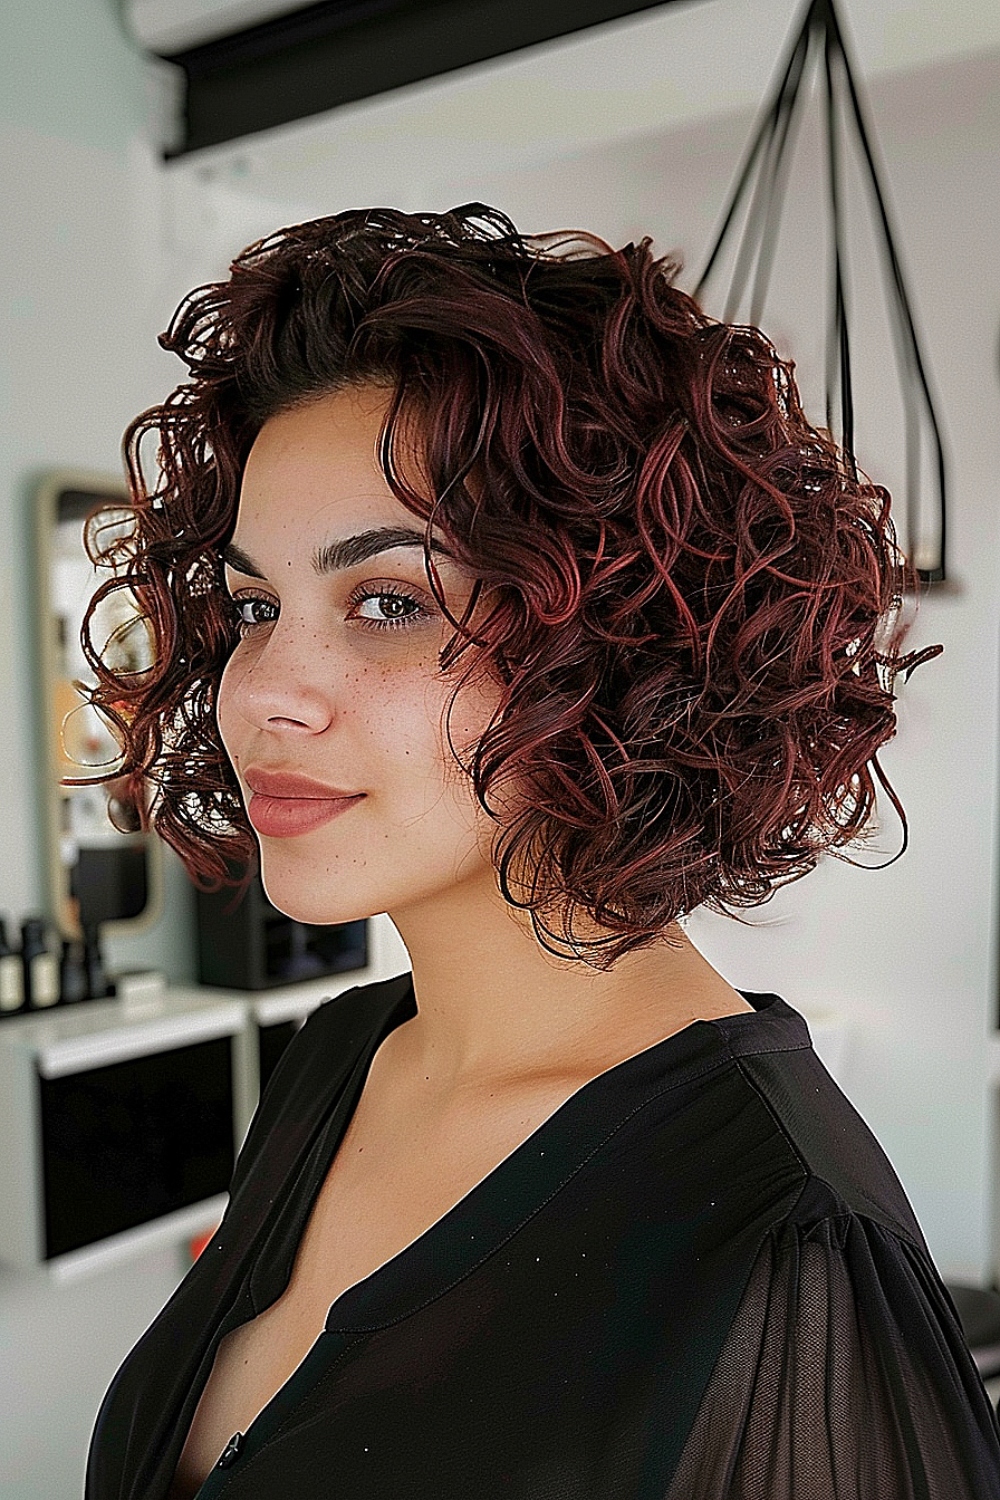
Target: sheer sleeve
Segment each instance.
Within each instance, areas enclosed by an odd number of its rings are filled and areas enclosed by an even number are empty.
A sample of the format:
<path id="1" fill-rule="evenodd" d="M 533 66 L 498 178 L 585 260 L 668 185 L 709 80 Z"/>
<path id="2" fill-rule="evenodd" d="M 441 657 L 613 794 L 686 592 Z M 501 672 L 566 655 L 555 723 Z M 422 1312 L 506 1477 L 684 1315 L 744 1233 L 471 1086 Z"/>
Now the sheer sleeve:
<path id="1" fill-rule="evenodd" d="M 787 1223 L 764 1242 L 665 1500 L 1000 1500 L 1000 1426 L 964 1337 L 953 1302 L 927 1252 L 868 1216 L 843 1211 L 808 1225 Z"/>

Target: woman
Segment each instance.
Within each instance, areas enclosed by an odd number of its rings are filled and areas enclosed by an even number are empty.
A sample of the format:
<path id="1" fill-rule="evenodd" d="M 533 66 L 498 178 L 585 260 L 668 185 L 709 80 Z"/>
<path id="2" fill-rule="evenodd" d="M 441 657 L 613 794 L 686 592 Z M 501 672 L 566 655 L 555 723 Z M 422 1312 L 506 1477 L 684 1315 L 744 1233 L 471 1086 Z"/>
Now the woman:
<path id="1" fill-rule="evenodd" d="M 281 911 L 308 923 L 340 923 L 388 911 L 407 945 L 412 971 L 324 1002 L 282 1055 L 240 1153 L 222 1227 L 120 1370 L 99 1413 L 88 1465 L 87 1500 L 538 1497 L 554 1500 L 962 1500 L 1000 1497 L 1000 1431 L 949 1298 L 888 1159 L 814 1054 L 804 1019 L 778 996 L 733 989 L 692 946 L 680 924 L 695 907 L 752 906 L 864 832 L 875 798 L 869 766 L 894 731 L 892 679 L 940 650 L 900 658 L 901 629 L 884 637 L 910 576 L 895 545 L 887 502 L 802 415 L 791 373 L 759 331 L 715 323 L 671 283 L 677 267 L 652 257 L 648 240 L 617 251 L 591 237 L 522 239 L 503 214 L 473 204 L 440 216 L 353 211 L 286 230 L 240 255 L 228 281 L 192 292 L 161 342 L 187 362 L 191 379 L 128 430 L 135 535 L 107 547 L 148 617 L 155 665 L 137 681 L 91 655 L 135 792 L 156 787 L 148 819 L 201 881 L 233 884 L 258 854 L 266 894 Z M 144 480 L 139 447 L 158 433 L 158 484 Z"/>

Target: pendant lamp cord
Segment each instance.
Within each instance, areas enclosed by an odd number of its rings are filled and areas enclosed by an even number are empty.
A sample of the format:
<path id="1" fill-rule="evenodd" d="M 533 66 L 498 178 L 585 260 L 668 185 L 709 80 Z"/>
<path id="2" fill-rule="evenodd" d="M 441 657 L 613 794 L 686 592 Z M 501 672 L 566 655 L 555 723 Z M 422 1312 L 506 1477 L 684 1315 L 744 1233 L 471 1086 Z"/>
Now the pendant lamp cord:
<path id="1" fill-rule="evenodd" d="M 944 582 L 947 532 L 946 467 L 941 428 L 924 361 L 862 101 L 834 0 L 808 0 L 777 85 L 762 111 L 741 164 L 712 247 L 693 293 L 698 300 L 737 235 L 739 207 L 749 199 L 742 231 L 737 242 L 723 320 L 733 323 L 750 284 L 750 322 L 759 327 L 767 297 L 790 168 L 811 58 L 821 54 L 827 191 L 831 250 L 825 338 L 825 391 L 827 428 L 833 433 L 835 413 L 839 419 L 839 440 L 852 475 L 857 477 L 854 443 L 855 420 L 850 337 L 849 272 L 842 152 L 852 130 L 861 155 L 859 164 L 876 213 L 875 229 L 904 414 L 906 525 L 911 560 L 922 582 Z M 921 536 L 922 456 L 926 445 L 932 453 L 931 476 L 937 519 L 937 543 L 932 548 Z"/>

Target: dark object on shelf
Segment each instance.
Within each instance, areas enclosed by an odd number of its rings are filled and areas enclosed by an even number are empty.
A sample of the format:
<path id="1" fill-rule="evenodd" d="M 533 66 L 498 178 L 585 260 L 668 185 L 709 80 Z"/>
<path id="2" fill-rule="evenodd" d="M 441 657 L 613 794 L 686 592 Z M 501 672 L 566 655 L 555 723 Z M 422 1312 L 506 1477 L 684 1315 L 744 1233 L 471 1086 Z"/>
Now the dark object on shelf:
<path id="1" fill-rule="evenodd" d="M 981 1377 L 986 1380 L 1000 1375 L 1000 1291 L 946 1281 L 945 1285 L 955 1304 L 966 1339 Z"/>
<path id="2" fill-rule="evenodd" d="M 854 421 L 848 304 L 850 277 L 847 256 L 842 145 L 853 129 L 860 156 L 858 164 L 876 210 L 875 225 L 905 421 L 906 512 L 909 556 L 923 582 L 943 582 L 946 577 L 946 479 L 942 440 L 876 162 L 872 139 L 833 0 L 809 0 L 777 89 L 764 107 L 730 196 L 721 227 L 693 293 L 699 301 L 724 248 L 735 250 L 734 270 L 722 320 L 732 323 L 752 275 L 749 323 L 757 325 L 763 313 L 792 152 L 788 149 L 801 118 L 800 97 L 811 57 L 822 58 L 832 274 L 829 289 L 826 335 L 827 428 L 834 432 L 834 406 L 839 406 L 841 444 L 853 467 Z M 939 518 L 937 547 L 928 546 L 920 537 L 921 449 L 925 439 L 931 451 L 934 487 Z M 749 207 L 738 237 L 736 211 L 749 193 Z"/>
<path id="3" fill-rule="evenodd" d="M 100 942 L 100 930 L 97 924 L 86 923 L 84 927 L 83 954 L 87 988 L 87 999 L 99 999 L 113 993 L 113 987 L 109 983 L 105 969 Z"/>
<path id="4" fill-rule="evenodd" d="M 0 1016 L 18 1014 L 22 1012 L 24 1007 L 24 984 L 21 954 L 8 942 L 6 923 L 6 919 L 0 915 Z"/>
<path id="5" fill-rule="evenodd" d="M 25 1006 L 29 1009 L 43 1009 L 56 1005 L 59 1000 L 59 960 L 57 954 L 50 949 L 48 942 L 48 924 L 43 916 L 31 916 L 24 920 L 21 927 L 22 939 L 21 952 Z"/>
<path id="6" fill-rule="evenodd" d="M 231 886 L 216 893 L 196 892 L 199 984 L 235 989 L 262 990 L 368 966 L 367 919 L 328 926 L 300 923 L 278 911 L 267 898 L 258 874 L 234 908 L 237 893 Z"/>
<path id="7" fill-rule="evenodd" d="M 79 901 L 79 921 L 84 932 L 100 923 L 131 919 L 144 913 L 149 896 L 147 878 L 147 850 L 142 843 L 127 843 L 123 837 L 117 845 L 79 847 L 77 863 L 72 868 L 70 880 L 71 895 Z"/>
<path id="8" fill-rule="evenodd" d="M 62 939 L 58 976 L 58 1000 L 63 1004 L 114 996 L 115 988 L 106 975 L 100 941 L 100 930 L 97 924 L 88 923 L 84 928 L 84 938 Z"/>
<path id="9" fill-rule="evenodd" d="M 60 1000 L 64 1005 L 88 999 L 88 985 L 84 943 L 78 939 L 63 939 L 59 983 Z"/>

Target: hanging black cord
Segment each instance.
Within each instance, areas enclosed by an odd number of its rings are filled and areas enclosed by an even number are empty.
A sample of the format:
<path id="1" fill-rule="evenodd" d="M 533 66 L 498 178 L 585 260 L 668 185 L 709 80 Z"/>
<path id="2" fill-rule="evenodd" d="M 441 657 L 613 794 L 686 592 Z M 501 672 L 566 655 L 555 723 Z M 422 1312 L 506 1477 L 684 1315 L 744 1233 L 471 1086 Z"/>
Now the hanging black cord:
<path id="1" fill-rule="evenodd" d="M 780 132 L 776 121 L 777 146 L 775 150 L 772 183 L 763 213 L 758 254 L 750 308 L 750 322 L 757 325 L 763 312 L 774 262 L 775 246 L 793 152 L 794 135 L 802 114 L 799 104 L 801 75 L 807 61 L 808 49 L 804 36 L 790 83 L 783 100 L 779 100 L 779 108 L 783 109 Z"/>
<path id="2" fill-rule="evenodd" d="M 878 211 L 883 236 L 882 253 L 891 277 L 891 287 L 899 320 L 893 328 L 904 399 L 906 431 L 907 521 L 911 537 L 916 534 L 919 487 L 919 415 L 911 398 L 915 376 L 930 427 L 935 456 L 935 477 L 939 508 L 939 561 L 934 566 L 917 569 L 924 581 L 944 581 L 947 531 L 946 489 L 946 468 L 940 427 L 922 357 L 908 295 L 860 99 L 842 33 L 832 0 L 821 0 L 829 15 L 829 26 L 841 57 L 858 137 L 866 163 L 868 184 Z"/>
<path id="3" fill-rule="evenodd" d="M 924 558 L 915 559 L 918 574 L 925 582 L 945 580 L 946 516 L 946 469 L 941 434 L 858 90 L 833 0 L 809 0 L 776 89 L 763 109 L 731 191 L 722 222 L 693 295 L 699 300 L 734 229 L 737 211 L 749 192 L 750 202 L 737 251 L 723 320 L 734 321 L 751 273 L 753 278 L 750 320 L 756 325 L 763 313 L 779 227 L 802 89 L 813 44 L 822 44 L 832 269 L 826 330 L 826 423 L 833 432 L 834 409 L 839 406 L 840 442 L 852 471 L 856 473 L 854 446 L 855 422 L 849 324 L 849 287 L 841 151 L 841 128 L 853 126 L 862 152 L 868 187 L 878 214 L 879 246 L 889 304 L 889 318 L 904 410 L 907 527 L 911 550 L 918 542 L 922 415 L 925 411 L 935 458 L 935 483 L 939 523 L 939 554 L 931 566 L 919 567 Z"/>
<path id="4" fill-rule="evenodd" d="M 770 269 L 768 262 L 773 246 L 773 232 L 779 222 L 790 153 L 786 155 L 799 94 L 799 87 L 808 52 L 807 37 L 803 35 L 793 53 L 773 111 L 763 121 L 760 134 L 764 160 L 752 194 L 742 239 L 737 256 L 724 317 L 728 323 L 735 319 L 751 267 L 756 260 L 752 303 L 754 307 L 766 297 L 766 285 Z M 749 317 L 754 321 L 753 308 Z"/>
<path id="5" fill-rule="evenodd" d="M 764 110 L 758 127 L 753 136 L 744 160 L 738 172 L 722 224 L 706 265 L 692 294 L 697 298 L 710 276 L 743 195 L 749 184 L 753 167 L 768 134 L 773 131 L 773 116 L 777 111 L 776 105 L 768 104 Z M 783 78 L 778 89 L 777 97 L 779 104 L 786 91 L 795 65 L 799 45 L 807 41 L 805 27 L 790 55 Z M 801 65 L 796 78 L 796 92 L 801 73 Z"/>
<path id="6" fill-rule="evenodd" d="M 827 375 L 827 427 L 833 432 L 832 411 L 833 391 L 839 396 L 841 427 L 841 443 L 853 480 L 858 478 L 854 446 L 854 416 L 847 300 L 844 272 L 844 214 L 841 190 L 840 158 L 834 81 L 831 30 L 825 29 L 823 59 L 826 91 L 826 121 L 828 184 L 831 210 L 832 254 L 832 321 L 827 330 L 826 351 Z"/>

